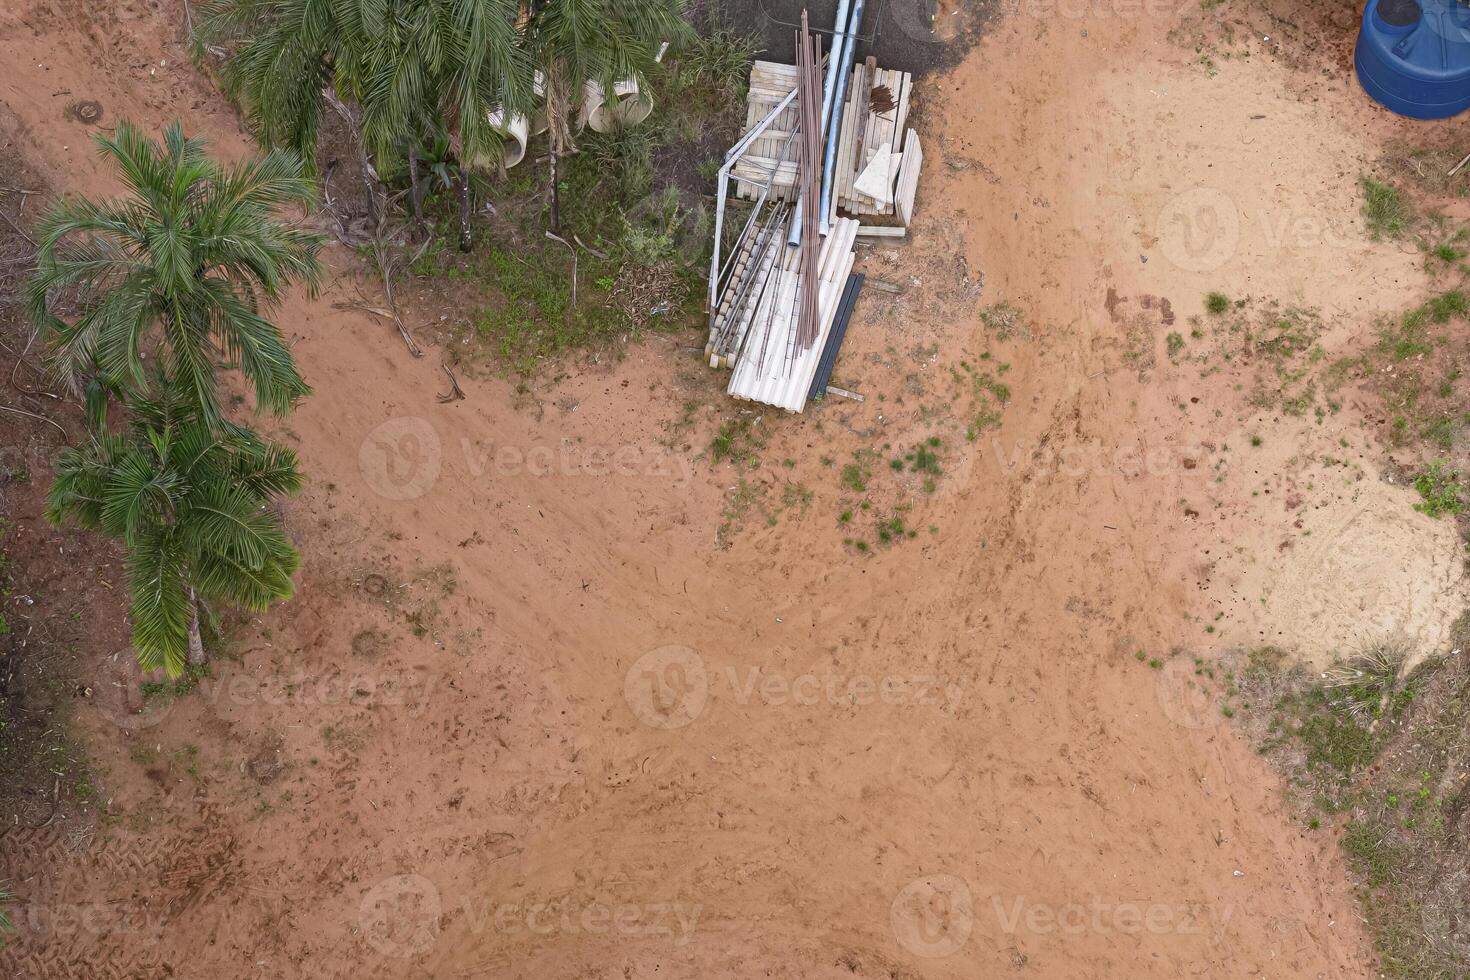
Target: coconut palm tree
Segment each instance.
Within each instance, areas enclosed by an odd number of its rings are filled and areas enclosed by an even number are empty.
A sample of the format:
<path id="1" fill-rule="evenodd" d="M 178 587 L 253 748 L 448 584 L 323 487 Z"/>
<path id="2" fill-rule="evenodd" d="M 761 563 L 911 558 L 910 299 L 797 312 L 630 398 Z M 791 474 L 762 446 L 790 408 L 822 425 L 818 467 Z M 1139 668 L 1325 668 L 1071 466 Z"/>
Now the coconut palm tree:
<path id="1" fill-rule="evenodd" d="M 215 365 L 221 360 L 234 361 L 253 387 L 258 407 L 281 413 L 308 392 L 278 328 L 265 317 L 292 283 L 303 282 L 314 289 L 320 279 L 319 238 L 276 220 L 282 206 L 312 202 L 315 193 L 294 152 L 274 151 L 261 158 L 224 167 L 206 156 L 204 140 L 186 138 L 177 121 L 165 129 L 162 143 L 146 138 L 138 128 L 123 120 L 112 137 L 96 138 L 102 153 L 114 163 L 130 194 L 100 204 L 81 197 L 55 204 L 39 224 L 37 266 L 29 285 L 29 310 L 41 328 L 53 335 L 53 352 L 59 367 L 71 380 L 95 371 L 114 390 L 146 387 L 145 348 L 155 344 L 163 378 L 190 395 L 205 423 L 218 428 L 222 419 Z"/>
<path id="2" fill-rule="evenodd" d="M 553 231 L 560 229 L 557 159 L 574 149 L 571 113 L 589 81 L 600 83 L 609 94 L 618 80 L 633 79 L 645 88 L 664 42 L 680 42 L 691 31 L 685 17 L 685 0 L 528 0 L 523 30 L 525 47 L 543 80 L 550 147 Z"/>
<path id="3" fill-rule="evenodd" d="M 520 0 L 379 0 L 373 3 L 342 3 L 335 0 L 207 0 L 198 37 L 203 43 L 223 45 L 230 56 L 221 74 L 226 91 L 242 102 L 254 130 L 267 144 L 292 147 L 308 161 L 314 154 L 324 101 L 339 107 L 359 141 L 365 178 L 373 181 L 377 169 L 406 159 L 413 170 L 415 147 L 444 133 L 460 163 L 498 154 L 501 139 L 489 123 L 493 112 L 521 112 L 529 107 L 532 72 L 519 40 Z M 467 233 L 469 189 L 464 173 L 460 178 L 463 233 Z"/>
<path id="4" fill-rule="evenodd" d="M 276 496 L 297 492 L 302 482 L 292 450 L 265 442 L 241 427 L 210 425 L 189 393 L 159 380 L 156 395 L 131 399 L 129 424 L 124 433 L 112 433 L 104 420 L 86 444 L 58 456 L 46 514 L 53 524 L 69 523 L 119 538 L 125 547 L 134 645 L 144 670 L 165 669 L 170 676 L 180 675 L 186 665 L 206 662 L 200 627 L 201 601 L 214 598 L 253 610 L 264 610 L 271 601 L 290 598 L 299 557 L 286 536 L 280 516 L 268 506 Z"/>

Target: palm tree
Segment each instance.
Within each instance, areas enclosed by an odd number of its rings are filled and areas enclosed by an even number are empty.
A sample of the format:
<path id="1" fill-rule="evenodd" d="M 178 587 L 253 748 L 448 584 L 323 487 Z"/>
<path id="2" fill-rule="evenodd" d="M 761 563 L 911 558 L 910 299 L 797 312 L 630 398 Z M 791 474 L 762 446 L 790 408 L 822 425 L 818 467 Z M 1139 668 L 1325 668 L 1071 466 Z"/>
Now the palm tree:
<path id="1" fill-rule="evenodd" d="M 375 3 L 342 3 L 335 0 L 207 0 L 198 39 L 228 46 L 231 54 L 221 74 L 226 91 L 242 102 L 253 129 L 267 144 L 292 147 L 306 160 L 314 156 L 323 102 L 333 103 L 346 118 L 360 144 L 364 177 L 371 183 L 377 170 L 366 155 L 371 151 L 379 168 L 406 158 L 413 170 L 417 147 L 444 133 L 460 163 L 498 152 L 501 139 L 489 123 L 495 111 L 518 112 L 529 107 L 532 71 L 519 43 L 520 0 L 379 0 Z M 468 233 L 469 186 L 461 172 L 462 235 Z"/>
<path id="2" fill-rule="evenodd" d="M 131 400 L 129 425 L 122 435 L 109 430 L 104 420 L 87 443 L 60 454 L 48 497 L 47 518 L 54 524 L 71 523 L 119 538 L 126 551 L 134 645 L 144 670 L 165 669 L 170 676 L 180 676 L 186 664 L 202 664 L 206 658 L 199 629 L 202 600 L 217 599 L 258 611 L 293 594 L 292 576 L 300 557 L 286 536 L 280 516 L 268 507 L 275 496 L 297 492 L 302 482 L 292 450 L 264 442 L 246 429 L 227 424 L 219 428 L 205 419 L 191 393 L 159 383 L 159 394 Z"/>
<path id="3" fill-rule="evenodd" d="M 581 97 L 587 82 L 599 82 L 608 93 L 618 80 L 633 79 L 646 88 L 648 73 L 655 67 L 663 43 L 682 40 L 690 29 L 685 17 L 685 0 L 528 0 L 524 35 L 529 57 L 543 75 L 550 147 L 553 231 L 559 230 L 560 217 L 557 169 L 558 157 L 574 150 L 570 120 L 573 101 Z"/>
<path id="4" fill-rule="evenodd" d="M 218 428 L 222 418 L 215 363 L 225 358 L 237 364 L 254 389 L 258 407 L 281 413 L 309 392 L 278 329 L 265 316 L 292 283 L 303 282 L 314 290 L 320 278 L 319 237 L 280 223 L 275 216 L 284 205 L 311 203 L 315 193 L 294 152 L 274 151 L 261 158 L 225 167 L 207 157 L 202 139 L 186 139 L 178 121 L 166 127 L 161 145 L 124 120 L 111 138 L 96 138 L 103 155 L 112 159 L 131 195 L 99 204 L 81 197 L 56 204 L 39 223 L 37 267 L 29 285 L 29 310 L 42 329 L 54 334 L 53 350 L 60 368 L 73 380 L 95 370 L 113 390 L 146 387 L 145 347 L 156 339 L 163 377 L 192 396 L 203 421 Z M 78 313 L 69 321 L 58 312 L 74 302 Z"/>

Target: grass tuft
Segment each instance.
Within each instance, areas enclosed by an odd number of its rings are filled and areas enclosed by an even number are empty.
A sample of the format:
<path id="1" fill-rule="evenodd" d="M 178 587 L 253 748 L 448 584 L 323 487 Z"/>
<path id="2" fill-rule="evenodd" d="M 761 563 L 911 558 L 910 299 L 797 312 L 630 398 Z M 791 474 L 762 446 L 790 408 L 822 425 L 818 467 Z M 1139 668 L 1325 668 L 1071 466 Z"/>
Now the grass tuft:
<path id="1" fill-rule="evenodd" d="M 1406 231 L 1412 219 L 1411 211 L 1398 190 L 1391 185 L 1363 175 L 1359 182 L 1364 197 L 1361 211 L 1370 234 L 1375 238 L 1398 238 Z"/>

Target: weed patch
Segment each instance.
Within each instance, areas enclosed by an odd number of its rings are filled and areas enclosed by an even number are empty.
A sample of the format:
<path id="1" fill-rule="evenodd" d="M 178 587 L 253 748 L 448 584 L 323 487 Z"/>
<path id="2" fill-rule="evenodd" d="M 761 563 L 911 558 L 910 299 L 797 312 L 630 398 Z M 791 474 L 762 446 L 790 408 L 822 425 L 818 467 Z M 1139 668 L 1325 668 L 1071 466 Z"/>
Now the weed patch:
<path id="1" fill-rule="evenodd" d="M 1437 458 L 1429 462 L 1415 477 L 1413 485 L 1422 499 L 1414 505 L 1414 509 L 1431 517 L 1438 517 L 1445 514 L 1457 514 L 1466 510 L 1465 487 L 1458 473 L 1443 459 Z"/>
<path id="2" fill-rule="evenodd" d="M 1363 199 L 1361 210 L 1369 232 L 1375 238 L 1399 238 L 1407 230 L 1412 219 L 1412 212 L 1400 193 L 1394 186 L 1364 175 L 1359 181 Z"/>
<path id="3" fill-rule="evenodd" d="M 1227 677 L 1242 709 L 1236 716 L 1262 752 L 1291 780 L 1309 828 L 1342 813 L 1342 849 L 1357 882 L 1363 913 L 1373 933 L 1386 976 L 1408 978 L 1460 977 L 1470 971 L 1470 938 L 1461 925 L 1470 917 L 1470 893 L 1463 884 L 1470 876 L 1470 856 L 1460 842 L 1470 826 L 1470 788 L 1461 774 L 1470 743 L 1470 664 L 1463 653 L 1428 660 L 1406 675 L 1402 668 L 1402 650 L 1391 644 L 1376 644 L 1319 676 L 1286 662 L 1280 652 L 1267 648 L 1236 659 Z"/>

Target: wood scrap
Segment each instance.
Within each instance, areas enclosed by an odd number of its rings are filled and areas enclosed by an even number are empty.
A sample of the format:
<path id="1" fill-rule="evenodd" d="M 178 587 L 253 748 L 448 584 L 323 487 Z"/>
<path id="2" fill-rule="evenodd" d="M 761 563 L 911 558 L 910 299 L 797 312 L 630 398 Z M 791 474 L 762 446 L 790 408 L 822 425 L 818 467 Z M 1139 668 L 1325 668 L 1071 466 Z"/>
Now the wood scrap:
<path id="1" fill-rule="evenodd" d="M 448 403 L 460 400 L 464 400 L 466 396 L 451 369 L 445 364 L 441 364 L 441 368 L 447 376 L 451 386 L 450 392 L 436 396 L 439 403 Z"/>

